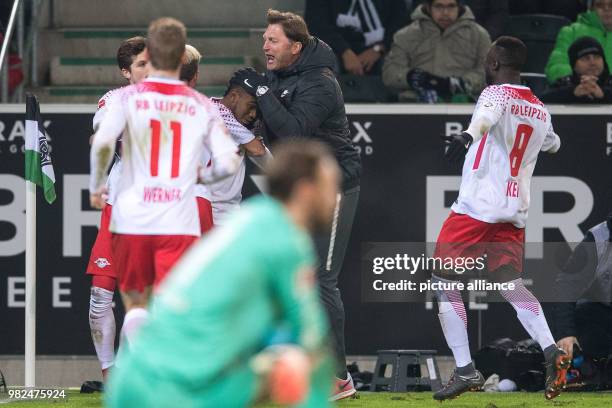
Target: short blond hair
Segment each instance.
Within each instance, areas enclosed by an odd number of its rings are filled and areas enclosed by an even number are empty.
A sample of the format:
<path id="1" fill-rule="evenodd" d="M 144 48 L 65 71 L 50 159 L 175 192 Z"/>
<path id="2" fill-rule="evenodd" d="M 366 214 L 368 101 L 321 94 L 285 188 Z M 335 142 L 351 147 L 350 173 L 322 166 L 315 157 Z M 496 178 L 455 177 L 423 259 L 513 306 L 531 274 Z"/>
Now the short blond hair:
<path id="1" fill-rule="evenodd" d="M 181 65 L 182 59 L 185 52 L 186 34 L 186 29 L 183 23 L 173 18 L 167 17 L 163 17 L 151 22 L 148 28 L 147 39 L 147 48 L 152 66 L 157 69 L 166 70 L 175 70 Z"/>
<path id="2" fill-rule="evenodd" d="M 180 75 L 180 80 L 187 82 L 191 81 L 195 76 L 197 74 L 200 61 L 202 57 L 201 53 L 197 49 L 191 45 L 187 44 L 185 47 L 185 52 L 184 57 L 182 63 Z"/>

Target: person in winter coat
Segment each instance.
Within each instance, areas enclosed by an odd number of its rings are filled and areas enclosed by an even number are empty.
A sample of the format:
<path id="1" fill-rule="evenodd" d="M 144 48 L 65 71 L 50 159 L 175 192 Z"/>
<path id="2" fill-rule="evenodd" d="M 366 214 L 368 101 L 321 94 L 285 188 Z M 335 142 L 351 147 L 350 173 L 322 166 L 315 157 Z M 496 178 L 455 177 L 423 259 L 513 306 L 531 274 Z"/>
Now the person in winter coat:
<path id="1" fill-rule="evenodd" d="M 491 44 L 490 37 L 486 30 L 475 22 L 473 14 L 469 8 L 461 5 L 457 0 L 427 0 L 412 13 L 413 23 L 395 33 L 393 44 L 383 66 L 383 81 L 386 86 L 399 93 L 400 101 L 417 101 L 435 103 L 440 99 L 457 100 L 458 95 L 466 95 L 473 98 L 483 89 L 485 78 L 484 61 Z"/>
<path id="2" fill-rule="evenodd" d="M 333 153 L 342 171 L 342 192 L 338 195 L 331 231 L 323 227 L 313 236 L 319 259 L 317 275 L 321 300 L 327 312 L 332 334 L 332 344 L 337 358 L 336 381 L 332 396 L 333 400 L 349 397 L 357 392 L 346 368 L 344 329 L 344 308 L 338 284 L 338 278 L 344 259 L 357 207 L 360 188 L 361 158 L 360 153 L 352 141 L 342 93 L 333 71 L 335 56 L 330 47 L 318 38 L 311 36 L 303 19 L 294 13 L 268 10 L 267 19 L 268 24 L 264 37 L 263 50 L 267 69 L 265 78 L 253 70 L 245 78 L 256 100 L 263 124 L 263 135 L 271 144 L 274 151 L 274 142 L 283 139 L 299 138 L 314 139 L 327 145 Z"/>
<path id="3" fill-rule="evenodd" d="M 612 0 L 594 0 L 592 6 L 591 10 L 578 16 L 577 22 L 562 28 L 558 34 L 555 46 L 551 54 L 547 65 L 545 71 L 549 83 L 553 84 L 562 78 L 571 77 L 573 71 L 569 60 L 568 51 L 570 46 L 579 38 L 586 36 L 593 37 L 602 45 L 605 55 L 605 59 L 609 67 L 612 63 Z"/>
<path id="4" fill-rule="evenodd" d="M 612 103 L 612 82 L 610 78 L 609 68 L 606 62 L 603 49 L 598 41 L 591 37 L 582 37 L 575 41 L 568 51 L 570 63 L 573 68 L 572 76 L 561 79 L 550 89 L 542 95 L 542 101 L 548 103 L 572 104 L 577 103 Z"/>

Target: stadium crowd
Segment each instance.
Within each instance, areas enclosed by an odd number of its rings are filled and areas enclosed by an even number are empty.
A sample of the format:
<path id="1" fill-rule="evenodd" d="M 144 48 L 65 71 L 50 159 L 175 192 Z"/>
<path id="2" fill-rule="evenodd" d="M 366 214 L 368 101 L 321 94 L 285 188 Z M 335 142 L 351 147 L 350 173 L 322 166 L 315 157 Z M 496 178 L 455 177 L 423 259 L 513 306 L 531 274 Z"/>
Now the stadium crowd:
<path id="1" fill-rule="evenodd" d="M 502 35 L 512 35 L 528 43 L 530 61 L 522 78 L 540 96 L 545 96 L 550 103 L 610 103 L 607 92 L 611 49 L 607 32 L 612 29 L 612 0 L 596 0 L 527 1 L 521 0 L 368 0 L 364 2 L 353 0 L 306 0 L 305 17 L 312 33 L 330 45 L 337 57 L 337 71 L 347 102 L 473 102 L 484 86 L 484 54 L 493 40 Z M 596 73 L 581 74 L 585 65 L 598 65 L 588 70 Z"/>

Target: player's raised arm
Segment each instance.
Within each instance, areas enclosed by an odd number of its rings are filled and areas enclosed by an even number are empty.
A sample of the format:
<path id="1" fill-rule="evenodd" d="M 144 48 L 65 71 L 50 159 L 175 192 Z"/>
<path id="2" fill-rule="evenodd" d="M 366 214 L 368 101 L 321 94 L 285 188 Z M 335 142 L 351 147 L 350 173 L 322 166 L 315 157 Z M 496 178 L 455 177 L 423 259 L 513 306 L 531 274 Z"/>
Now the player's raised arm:
<path id="1" fill-rule="evenodd" d="M 113 103 L 108 109 L 107 114 L 101 122 L 93 138 L 90 155 L 90 199 L 91 205 L 95 208 L 102 208 L 105 204 L 102 196 L 105 192 L 104 185 L 108 168 L 112 160 L 115 149 L 115 143 L 120 136 L 124 129 L 126 124 L 126 119 L 120 103 Z"/>
<path id="2" fill-rule="evenodd" d="M 237 153 L 239 148 L 232 140 L 222 120 L 217 114 L 212 117 L 210 121 L 208 134 L 204 139 L 204 143 L 211 153 L 211 165 L 200 169 L 199 174 L 199 181 L 204 184 L 216 182 L 230 176 L 236 172 L 240 164 L 240 158 Z"/>

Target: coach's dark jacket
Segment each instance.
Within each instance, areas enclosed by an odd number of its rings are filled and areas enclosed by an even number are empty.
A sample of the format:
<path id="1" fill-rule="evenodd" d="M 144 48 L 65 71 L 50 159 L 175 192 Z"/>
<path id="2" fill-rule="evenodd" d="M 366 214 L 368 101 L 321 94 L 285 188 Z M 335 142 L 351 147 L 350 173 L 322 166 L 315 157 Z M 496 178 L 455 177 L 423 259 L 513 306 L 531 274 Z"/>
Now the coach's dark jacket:
<path id="1" fill-rule="evenodd" d="M 284 70 L 266 72 L 270 90 L 258 98 L 258 105 L 264 124 L 264 130 L 267 140 L 272 143 L 279 139 L 289 137 L 309 137 L 326 143 L 332 150 L 342 170 L 344 190 L 359 185 L 361 166 L 360 154 L 352 142 L 342 93 L 334 73 L 335 57 L 329 46 L 314 36 L 311 41 L 304 47 L 298 60 Z"/>

